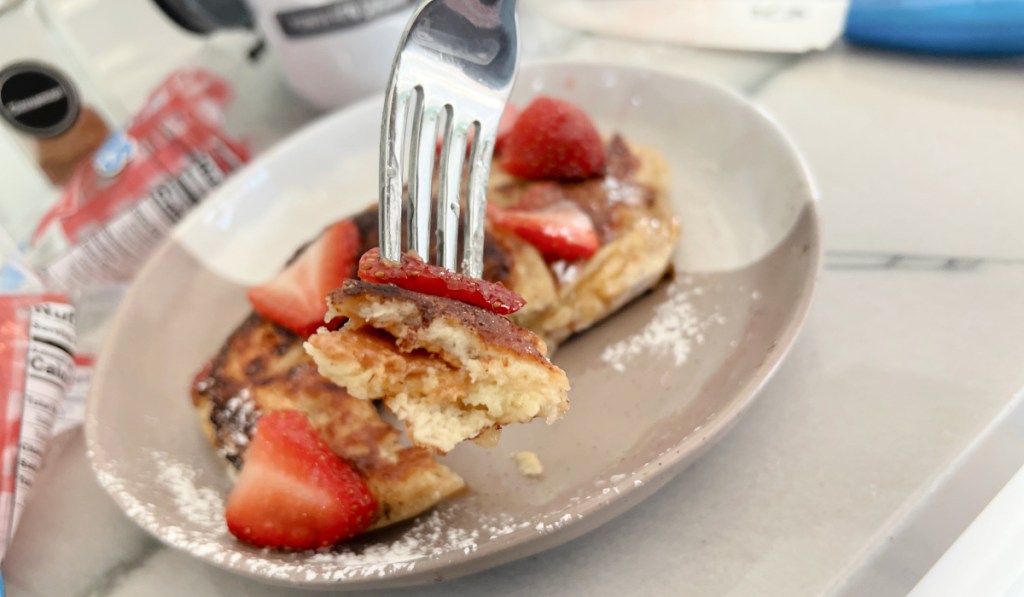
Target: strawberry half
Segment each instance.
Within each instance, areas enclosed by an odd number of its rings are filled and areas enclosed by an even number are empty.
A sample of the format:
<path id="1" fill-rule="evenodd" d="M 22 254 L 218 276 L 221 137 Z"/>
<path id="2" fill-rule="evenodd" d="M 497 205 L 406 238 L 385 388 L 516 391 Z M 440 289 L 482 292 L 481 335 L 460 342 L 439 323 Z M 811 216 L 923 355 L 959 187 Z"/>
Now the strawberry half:
<path id="1" fill-rule="evenodd" d="M 229 531 L 241 541 L 260 547 L 276 547 L 300 550 L 326 547 L 363 532 L 370 526 L 377 510 L 377 502 L 363 480 L 343 459 L 332 452 L 320 438 L 304 415 L 296 411 L 273 411 L 261 416 L 251 443 L 246 452 L 244 464 L 226 507 L 226 520 Z"/>
<path id="2" fill-rule="evenodd" d="M 367 282 L 392 283 L 399 287 L 416 292 L 448 298 L 469 304 L 503 315 L 514 313 L 525 305 L 525 300 L 520 296 L 500 283 L 494 283 L 452 272 L 441 267 L 427 263 L 412 254 L 402 255 L 400 264 L 382 259 L 378 248 L 373 248 L 362 256 L 359 262 L 359 278 Z"/>
<path id="3" fill-rule="evenodd" d="M 308 336 L 324 323 L 324 317 L 327 309 L 325 298 L 330 291 L 340 286 L 345 279 L 353 275 L 360 244 L 359 230 L 351 219 L 345 219 L 330 226 L 274 278 L 260 286 L 251 288 L 248 292 L 248 297 L 254 309 L 268 319 L 303 336 Z"/>
<path id="4" fill-rule="evenodd" d="M 521 112 L 504 141 L 500 158 L 500 164 L 508 173 L 528 179 L 576 180 L 604 174 L 606 159 L 603 143 L 596 128 L 586 113 L 571 103 L 548 97 L 539 97 Z"/>
<path id="5" fill-rule="evenodd" d="M 590 218 L 576 204 L 566 200 L 563 200 L 540 209 L 530 210 L 510 208 L 506 209 L 495 206 L 488 205 L 488 217 L 495 227 L 506 230 L 518 236 L 535 247 L 549 260 L 563 259 L 567 260 L 586 259 L 592 257 L 600 247 L 600 241 Z"/>

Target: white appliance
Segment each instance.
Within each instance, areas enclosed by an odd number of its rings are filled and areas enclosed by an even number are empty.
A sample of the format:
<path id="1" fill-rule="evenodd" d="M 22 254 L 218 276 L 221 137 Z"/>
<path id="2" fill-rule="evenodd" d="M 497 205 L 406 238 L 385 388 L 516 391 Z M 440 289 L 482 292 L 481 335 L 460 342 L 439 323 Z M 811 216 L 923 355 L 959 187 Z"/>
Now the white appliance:
<path id="1" fill-rule="evenodd" d="M 334 109 L 384 89 L 399 38 L 417 1 L 413 0 L 247 0 L 154 0 L 157 5 L 183 28 L 198 33 L 207 33 L 224 28 L 254 28 L 261 33 L 277 57 L 292 88 L 300 95 L 322 109 Z"/>

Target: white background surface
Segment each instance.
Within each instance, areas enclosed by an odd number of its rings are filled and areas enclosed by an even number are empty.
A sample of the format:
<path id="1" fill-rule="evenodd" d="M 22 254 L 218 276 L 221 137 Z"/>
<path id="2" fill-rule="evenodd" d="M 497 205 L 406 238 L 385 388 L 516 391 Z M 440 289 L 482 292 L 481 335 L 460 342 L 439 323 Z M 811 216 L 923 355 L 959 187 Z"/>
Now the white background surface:
<path id="1" fill-rule="evenodd" d="M 1024 62 L 1011 60 L 978 62 L 923 58 L 841 47 L 802 57 L 702 51 L 586 37 L 526 20 L 522 32 L 531 53 L 629 62 L 704 77 L 725 84 L 760 101 L 801 145 L 819 182 L 828 263 L 804 333 L 772 382 L 732 432 L 700 461 L 648 501 L 602 529 L 551 552 L 464 579 L 396 594 L 735 595 L 906 594 L 1008 477 L 1008 464 L 987 471 L 986 461 L 961 458 L 1024 388 L 1024 234 L 1024 177 L 1019 163 L 1024 151 Z M 3 569 L 10 595 L 283 595 L 283 591 L 231 576 L 161 546 L 128 522 L 91 478 L 79 432 L 59 439 Z M 985 478 L 992 492 L 968 500 L 949 487 L 960 465 Z M 932 517 L 929 534 L 912 534 L 940 496 L 961 509 L 958 516 Z M 146 48 L 142 26 L 117 30 L 124 42 Z M 0 160 L 0 180 L 11 181 L 13 161 Z M 892 254 L 925 256 L 929 259 L 893 261 Z M 266 78 L 267 87 L 280 90 L 280 79 Z M 284 91 L 267 95 L 286 104 Z M 8 56 L 0 38 L 0 63 Z"/>

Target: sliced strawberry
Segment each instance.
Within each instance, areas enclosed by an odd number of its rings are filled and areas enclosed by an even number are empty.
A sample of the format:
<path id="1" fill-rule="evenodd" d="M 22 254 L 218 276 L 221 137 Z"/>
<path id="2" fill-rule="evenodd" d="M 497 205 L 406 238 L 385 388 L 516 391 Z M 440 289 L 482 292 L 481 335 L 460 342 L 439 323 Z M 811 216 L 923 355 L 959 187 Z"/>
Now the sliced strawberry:
<path id="1" fill-rule="evenodd" d="M 377 510 L 377 502 L 363 480 L 343 459 L 332 452 L 318 435 L 304 415 L 296 411 L 273 411 L 261 416 L 251 443 L 246 452 L 244 464 L 226 507 L 226 520 L 229 531 L 241 541 L 260 547 L 278 547 L 292 549 L 312 549 L 328 546 L 363 532 L 370 526 Z"/>
<path id="2" fill-rule="evenodd" d="M 353 277 L 360 244 L 359 231 L 352 220 L 345 219 L 330 226 L 283 270 L 270 281 L 249 290 L 248 297 L 253 307 L 257 312 L 278 324 L 304 336 L 311 334 L 324 323 L 326 308 L 325 296 L 332 290 L 340 286 L 345 278 Z"/>
<path id="3" fill-rule="evenodd" d="M 504 142 L 500 159 L 501 167 L 511 174 L 530 179 L 575 180 L 603 174 L 606 161 L 604 147 L 597 129 L 586 113 L 574 105 L 564 101 L 548 97 L 539 97 L 521 112 Z"/>
<path id="4" fill-rule="evenodd" d="M 524 299 L 500 283 L 494 283 L 452 272 L 441 267 L 427 263 L 412 254 L 403 255 L 400 264 L 382 259 L 378 248 L 374 248 L 362 256 L 359 262 L 359 278 L 365 281 L 383 283 L 392 283 L 404 289 L 431 295 L 445 297 L 486 309 L 498 314 L 505 315 L 516 312 L 526 304 Z"/>
<path id="5" fill-rule="evenodd" d="M 600 247 L 600 241 L 590 218 L 574 203 L 564 200 L 539 210 L 505 209 L 495 206 L 488 206 L 488 215 L 492 224 L 496 227 L 513 233 L 534 246 L 549 260 L 565 259 L 570 260 L 591 258 Z"/>

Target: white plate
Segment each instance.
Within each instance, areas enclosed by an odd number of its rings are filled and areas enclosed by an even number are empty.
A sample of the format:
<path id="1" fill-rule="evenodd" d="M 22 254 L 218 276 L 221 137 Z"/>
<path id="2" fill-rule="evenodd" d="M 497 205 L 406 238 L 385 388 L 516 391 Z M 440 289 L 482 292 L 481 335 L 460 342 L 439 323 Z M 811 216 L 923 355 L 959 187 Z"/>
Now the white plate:
<path id="1" fill-rule="evenodd" d="M 359 210 L 375 199 L 380 101 L 368 101 L 318 122 L 244 168 L 192 213 L 143 269 L 126 297 L 97 368 L 86 423 L 87 440 L 98 479 L 130 517 L 163 541 L 218 566 L 270 582 L 336 589 L 410 585 L 466 574 L 547 549 L 599 526 L 647 497 L 718 437 L 748 404 L 793 341 L 808 306 L 821 257 L 813 191 L 800 157 L 775 124 L 739 96 L 704 83 L 626 67 L 549 63 L 523 67 L 514 97 L 519 104 L 541 93 L 564 97 L 582 106 L 603 128 L 662 151 L 672 170 L 671 198 L 683 225 L 682 243 L 675 257 L 676 277 L 601 325 L 563 346 L 555 357 L 573 383 L 571 411 L 556 425 L 533 424 L 506 429 L 497 449 L 461 446 L 444 460 L 467 480 L 473 491 L 409 523 L 371 535 L 330 552 L 291 554 L 250 548 L 235 541 L 223 524 L 223 501 L 231 487 L 223 465 L 200 433 L 187 392 L 193 375 L 248 311 L 244 286 L 271 276 L 297 247 L 330 220 Z M 526 480 L 517 474 L 511 451 L 537 451 L 546 466 L 542 480 Z"/>

